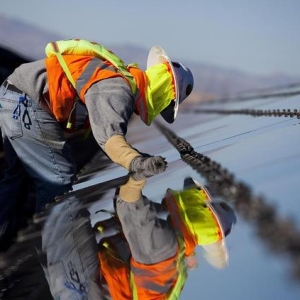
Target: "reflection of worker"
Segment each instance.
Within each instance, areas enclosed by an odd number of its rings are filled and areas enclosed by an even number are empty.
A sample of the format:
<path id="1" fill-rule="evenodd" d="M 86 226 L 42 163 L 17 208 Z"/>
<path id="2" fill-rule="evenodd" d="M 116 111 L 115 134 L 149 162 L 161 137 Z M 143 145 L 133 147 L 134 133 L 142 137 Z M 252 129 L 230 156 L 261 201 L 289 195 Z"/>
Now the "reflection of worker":
<path id="1" fill-rule="evenodd" d="M 208 193 L 190 178 L 185 180 L 184 189 L 179 191 L 168 189 L 161 204 L 150 201 L 141 191 L 146 181 L 136 181 L 130 178 L 128 182 L 120 188 L 116 201 L 117 219 L 121 227 L 121 233 L 114 236 L 101 239 L 98 251 L 98 263 L 95 257 L 96 244 L 82 214 L 79 222 L 73 212 L 71 229 L 66 221 L 60 228 L 58 220 L 64 218 L 61 214 L 48 222 L 43 235 L 48 264 L 48 277 L 50 288 L 54 298 L 65 299 L 103 299 L 178 299 L 187 278 L 187 267 L 193 267 L 190 260 L 186 265 L 186 258 L 192 257 L 197 245 L 203 246 L 207 260 L 215 267 L 222 268 L 226 266 L 228 261 L 228 256 L 225 244 L 225 236 L 230 233 L 232 227 L 236 220 L 234 212 L 225 202 L 217 203 L 212 202 Z M 169 217 L 165 219 L 159 218 L 160 212 L 168 212 Z M 103 222 L 99 222 L 94 226 L 103 228 Z M 73 246 L 68 245 L 73 238 Z M 76 274 L 75 280 L 71 274 Z M 55 235 L 55 227 L 58 230 Z M 119 237 L 124 235 L 125 239 Z"/>
<path id="2" fill-rule="evenodd" d="M 82 40 L 68 40 L 51 43 L 46 47 L 47 59 L 22 65 L 13 72 L 0 88 L 0 121 L 3 138 L 4 152 L 8 167 L 4 179 L 0 184 L 0 251 L 9 247 L 13 235 L 16 231 L 16 218 L 15 207 L 23 204 L 24 194 L 21 188 L 25 172 L 31 177 L 36 188 L 36 212 L 43 210 L 46 204 L 53 201 L 54 197 L 66 193 L 71 189 L 74 179 L 75 171 L 69 148 L 65 139 L 64 130 L 86 129 L 90 126 L 97 143 L 112 161 L 137 174 L 137 178 L 145 178 L 164 171 L 167 164 L 161 156 L 144 156 L 129 145 L 125 138 L 129 121 L 134 113 L 138 114 L 142 121 L 148 126 L 160 113 L 167 122 L 172 123 L 176 117 L 179 105 L 193 90 L 193 77 L 189 69 L 180 63 L 172 62 L 164 50 L 157 46 L 153 47 L 149 53 L 146 72 L 133 65 L 126 66 L 120 59 L 101 45 Z M 90 51 L 91 47 L 99 52 Z"/>

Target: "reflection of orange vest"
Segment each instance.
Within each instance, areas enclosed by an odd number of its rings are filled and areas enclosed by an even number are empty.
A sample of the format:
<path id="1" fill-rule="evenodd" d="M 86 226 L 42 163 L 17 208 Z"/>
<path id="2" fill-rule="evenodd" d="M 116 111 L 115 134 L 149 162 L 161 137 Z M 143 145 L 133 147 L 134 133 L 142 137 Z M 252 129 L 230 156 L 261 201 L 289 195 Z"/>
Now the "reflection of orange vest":
<path id="1" fill-rule="evenodd" d="M 179 251 L 172 257 L 162 262 L 149 265 L 141 264 L 131 259 L 130 266 L 121 260 L 118 255 L 109 247 L 99 251 L 98 255 L 100 262 L 100 271 L 107 283 L 111 297 L 115 300 L 124 299 L 154 300 L 171 299 L 178 299 L 180 293 L 186 280 L 186 270 L 179 267 Z"/>
<path id="2" fill-rule="evenodd" d="M 104 79 L 116 77 L 123 77 L 125 81 L 129 84 L 125 76 L 116 69 L 110 62 L 102 60 L 93 56 L 81 55 L 64 55 L 63 57 L 68 68 L 76 84 L 76 91 L 72 86 L 61 66 L 56 56 L 46 58 L 45 61 L 46 65 L 49 93 L 50 108 L 58 122 L 66 122 L 68 119 L 74 107 L 77 95 L 84 104 L 84 96 L 89 87 L 96 82 Z M 147 85 L 147 79 L 143 71 L 131 65 L 128 70 L 134 77 L 137 87 L 137 93 L 135 93 L 135 100 L 139 113 L 143 113 L 147 108 L 145 101 L 145 93 Z"/>
<path id="3" fill-rule="evenodd" d="M 132 271 L 134 275 L 134 281 L 137 293 L 137 299 L 151 300 L 168 299 L 168 295 L 173 289 L 177 282 L 179 276 L 178 271 L 177 264 L 178 252 L 174 256 L 162 262 L 156 264 L 148 265 L 138 263 L 131 259 L 131 265 Z"/>
<path id="4" fill-rule="evenodd" d="M 110 248 L 103 248 L 98 252 L 98 256 L 100 263 L 100 272 L 104 277 L 107 283 L 109 290 L 110 295 L 113 299 L 133 299 L 132 289 L 130 281 L 130 273 L 129 268 L 126 263 L 121 260 Z"/>

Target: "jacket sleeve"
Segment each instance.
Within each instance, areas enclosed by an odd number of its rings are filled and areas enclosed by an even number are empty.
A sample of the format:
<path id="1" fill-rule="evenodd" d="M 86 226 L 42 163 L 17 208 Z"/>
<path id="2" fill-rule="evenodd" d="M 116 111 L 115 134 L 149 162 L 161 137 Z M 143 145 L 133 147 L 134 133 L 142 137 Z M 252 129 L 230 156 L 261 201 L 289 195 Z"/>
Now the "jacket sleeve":
<path id="1" fill-rule="evenodd" d="M 117 77 L 100 81 L 92 85 L 85 95 L 85 99 L 92 131 L 97 142 L 105 153 L 116 163 L 122 166 L 128 170 L 132 159 L 140 155 L 137 151 L 132 148 L 130 144 L 127 143 L 125 137 L 129 120 L 134 112 L 134 100 L 132 96 L 130 88 L 127 84 L 121 77 Z"/>

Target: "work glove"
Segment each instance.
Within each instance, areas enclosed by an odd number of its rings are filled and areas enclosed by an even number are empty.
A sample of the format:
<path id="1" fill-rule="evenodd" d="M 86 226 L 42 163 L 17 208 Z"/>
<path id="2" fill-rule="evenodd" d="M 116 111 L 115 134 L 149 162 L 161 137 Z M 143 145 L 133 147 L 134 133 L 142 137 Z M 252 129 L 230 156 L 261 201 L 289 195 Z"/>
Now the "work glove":
<path id="1" fill-rule="evenodd" d="M 139 156 L 135 158 L 131 161 L 130 168 L 130 174 L 133 179 L 137 181 L 144 180 L 147 178 L 165 171 L 167 167 L 167 164 L 166 159 L 160 156 L 153 156 L 147 157 Z"/>

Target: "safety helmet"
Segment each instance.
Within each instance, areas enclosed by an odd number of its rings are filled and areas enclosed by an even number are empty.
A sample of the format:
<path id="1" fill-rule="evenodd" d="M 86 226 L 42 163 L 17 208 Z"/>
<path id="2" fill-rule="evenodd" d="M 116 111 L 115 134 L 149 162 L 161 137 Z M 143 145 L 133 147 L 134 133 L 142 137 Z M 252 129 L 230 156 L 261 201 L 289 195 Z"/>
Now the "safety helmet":
<path id="1" fill-rule="evenodd" d="M 183 64 L 179 62 L 175 62 L 170 60 L 170 59 L 164 50 L 159 46 L 153 46 L 150 50 L 148 56 L 147 65 L 147 69 L 157 64 L 168 62 L 171 68 L 174 80 L 175 90 L 175 98 L 161 113 L 162 117 L 169 123 L 173 123 L 177 115 L 179 104 L 183 102 L 191 93 L 193 89 L 194 81 L 193 76 L 190 70 Z"/>
<path id="2" fill-rule="evenodd" d="M 226 202 L 222 201 L 213 201 L 209 192 L 206 187 L 205 187 L 192 178 L 190 177 L 185 179 L 184 188 L 191 187 L 196 188 L 205 192 L 207 199 L 206 205 L 210 208 L 215 217 L 215 220 L 219 223 L 222 235 L 220 240 L 210 244 L 202 245 L 204 252 L 204 256 L 207 262 L 212 266 L 218 269 L 225 268 L 228 264 L 229 256 L 225 240 L 225 238 L 231 231 L 233 227 L 237 221 L 236 215 L 234 211 Z"/>
<path id="3" fill-rule="evenodd" d="M 209 264 L 216 268 L 223 268 L 227 266 L 229 257 L 227 248 L 225 238 L 231 231 L 236 221 L 236 216 L 234 210 L 225 202 L 212 200 L 211 195 L 206 188 L 191 177 L 187 177 L 184 181 L 183 190 L 176 192 L 181 198 L 176 199 L 178 208 L 180 212 L 178 215 L 183 220 L 182 224 L 185 224 L 196 239 L 199 245 L 201 245 L 204 251 L 204 256 Z M 204 212 L 205 208 L 208 208 L 214 221 L 213 223 L 211 218 L 206 218 Z M 216 232 L 209 229 L 215 229 L 216 223 L 219 230 L 220 230 L 218 238 L 216 238 Z M 199 193 L 192 191 L 196 189 Z M 170 200 L 167 204 L 171 205 Z M 204 240 L 205 236 L 209 238 Z M 203 194 L 205 198 L 203 200 Z"/>
<path id="4" fill-rule="evenodd" d="M 209 206 L 217 221 L 220 225 L 220 227 L 222 231 L 222 238 L 226 237 L 231 231 L 237 220 L 236 215 L 233 209 L 224 201 L 212 201 L 212 199 L 211 195 L 206 187 L 202 185 L 194 179 L 190 177 L 186 177 L 184 181 L 184 185 L 183 187 L 186 191 L 186 189 L 195 188 L 204 192 L 206 196 L 206 202 L 207 206 Z"/>

